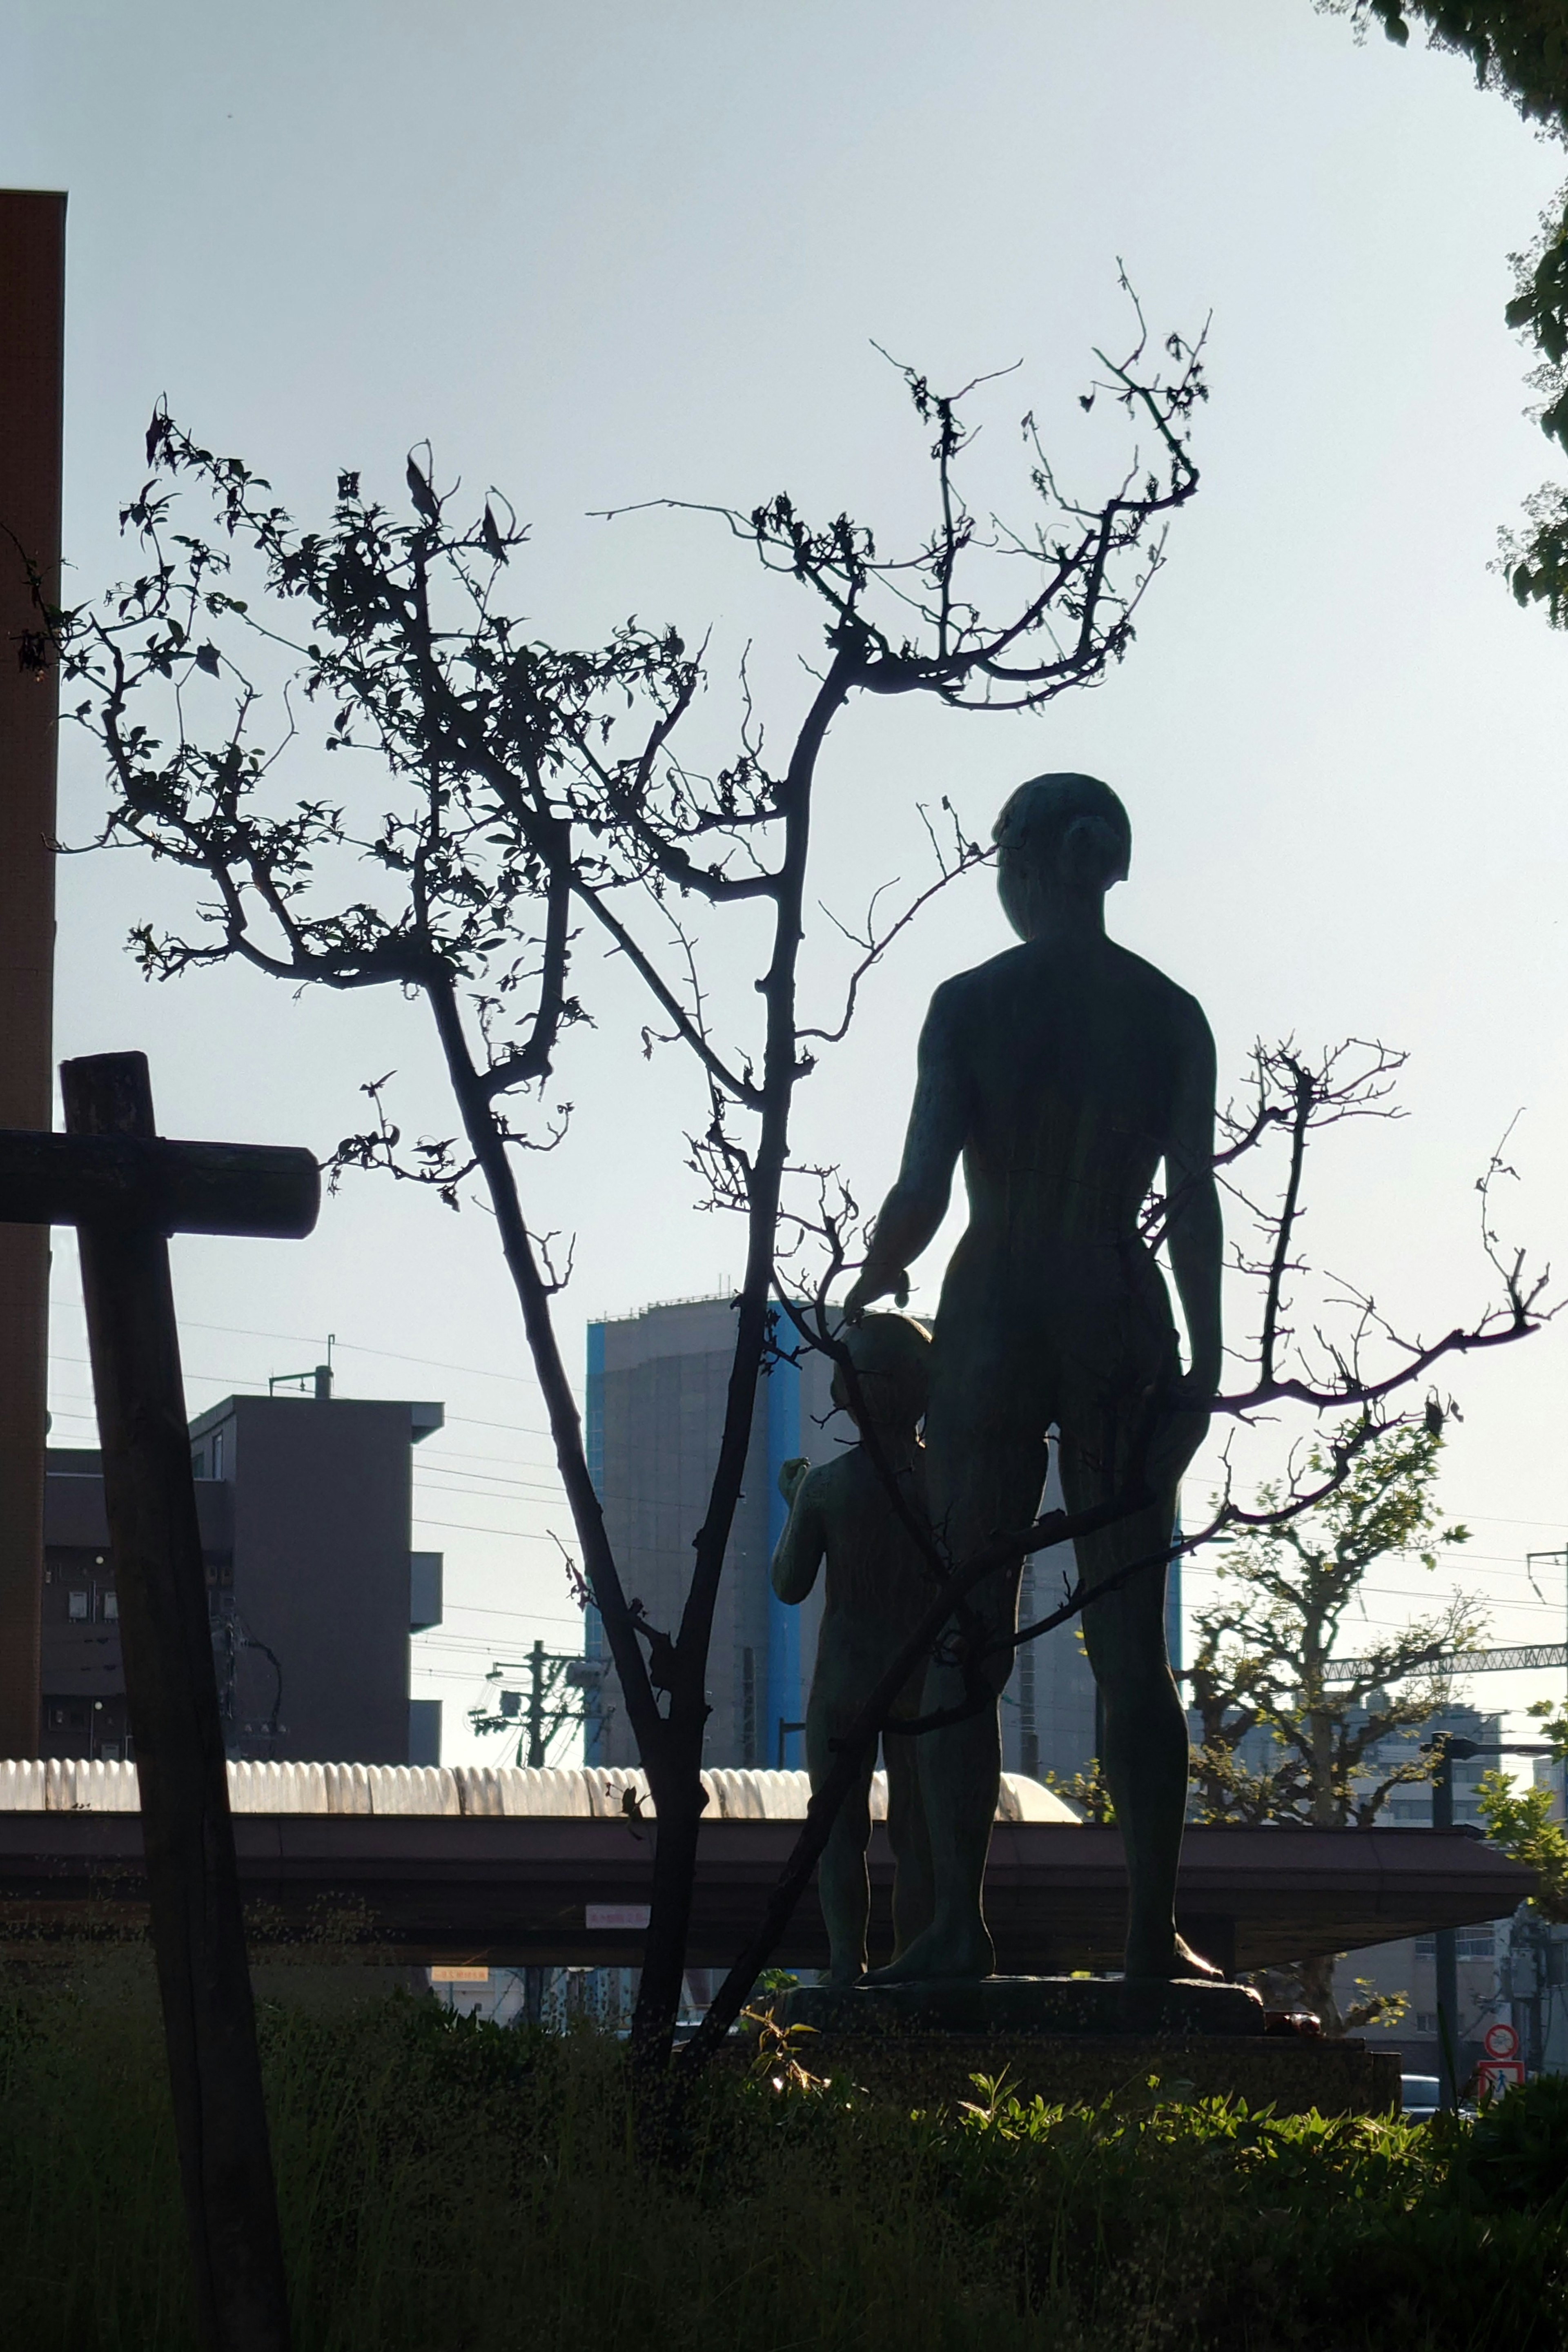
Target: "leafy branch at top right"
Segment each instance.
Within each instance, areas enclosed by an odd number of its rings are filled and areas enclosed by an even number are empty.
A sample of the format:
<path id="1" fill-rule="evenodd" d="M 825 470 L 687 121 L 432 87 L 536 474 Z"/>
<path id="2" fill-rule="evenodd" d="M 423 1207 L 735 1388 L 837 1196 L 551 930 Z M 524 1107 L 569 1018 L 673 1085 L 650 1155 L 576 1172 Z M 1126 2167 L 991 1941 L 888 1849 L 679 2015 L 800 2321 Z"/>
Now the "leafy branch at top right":
<path id="1" fill-rule="evenodd" d="M 1479 86 L 1509 97 L 1525 120 L 1568 142 L 1568 6 L 1563 0 L 1314 0 L 1321 13 L 1352 16 L 1359 30 L 1374 19 L 1396 45 L 1408 43 L 1412 20 L 1425 27 L 1429 47 L 1463 56 L 1473 65 Z M 1512 257 L 1516 285 L 1504 316 L 1539 354 L 1528 382 L 1537 399 L 1535 419 L 1554 447 L 1568 455 L 1568 185 L 1564 185 L 1542 217 L 1531 249 Z M 1522 526 L 1502 533 L 1500 568 L 1521 605 L 1542 604 L 1552 627 L 1568 627 L 1568 483 L 1548 482 L 1526 501 Z"/>

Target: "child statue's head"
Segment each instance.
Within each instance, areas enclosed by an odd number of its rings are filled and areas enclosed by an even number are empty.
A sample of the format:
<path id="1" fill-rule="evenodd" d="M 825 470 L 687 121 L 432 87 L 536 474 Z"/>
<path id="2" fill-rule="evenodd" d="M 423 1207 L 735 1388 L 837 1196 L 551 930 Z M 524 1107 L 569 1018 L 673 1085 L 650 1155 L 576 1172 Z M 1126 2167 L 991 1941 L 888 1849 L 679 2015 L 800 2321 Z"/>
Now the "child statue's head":
<path id="1" fill-rule="evenodd" d="M 889 1312 L 872 1312 L 855 1324 L 842 1327 L 837 1336 L 848 1355 L 859 1392 L 858 1410 L 841 1364 L 834 1369 L 832 1400 L 860 1426 L 868 1420 L 879 1428 L 912 1432 L 925 1413 L 930 1381 L 930 1337 L 926 1329 L 910 1316 Z"/>

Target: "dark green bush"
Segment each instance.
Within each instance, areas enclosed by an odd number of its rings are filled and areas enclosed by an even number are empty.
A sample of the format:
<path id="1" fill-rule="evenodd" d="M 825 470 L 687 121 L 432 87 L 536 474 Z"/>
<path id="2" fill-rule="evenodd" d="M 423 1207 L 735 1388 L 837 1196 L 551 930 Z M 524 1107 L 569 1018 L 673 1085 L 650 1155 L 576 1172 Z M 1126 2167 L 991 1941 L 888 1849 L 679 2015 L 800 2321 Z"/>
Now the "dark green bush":
<path id="1" fill-rule="evenodd" d="M 1455 2187 L 1479 2209 L 1490 2212 L 1561 2210 L 1568 2198 L 1568 2076 L 1548 2075 L 1510 2091 L 1488 2103 L 1455 2150 Z"/>
<path id="2" fill-rule="evenodd" d="M 1484 2209 L 1464 2136 L 1373 2119 L 1276 2118 L 1217 2102 L 1063 2111 L 982 2084 L 967 2107 L 902 2113 L 852 2094 L 727 2073 L 710 2081 L 669 2137 L 658 2169 L 638 2161 L 618 2046 L 584 2032 L 561 2040 L 450 2020 L 429 2004 L 394 1999 L 322 2015 L 269 2003 L 262 2011 L 264 2057 L 300 2352 L 531 2352 L 584 2346 L 643 2352 L 1538 2352 L 1568 2342 L 1568 2230 L 1531 2189 Z M 1 2345 L 26 2352 L 184 2352 L 190 2341 L 183 2239 L 154 2007 L 132 1956 L 114 1957 L 0 2002 Z"/>

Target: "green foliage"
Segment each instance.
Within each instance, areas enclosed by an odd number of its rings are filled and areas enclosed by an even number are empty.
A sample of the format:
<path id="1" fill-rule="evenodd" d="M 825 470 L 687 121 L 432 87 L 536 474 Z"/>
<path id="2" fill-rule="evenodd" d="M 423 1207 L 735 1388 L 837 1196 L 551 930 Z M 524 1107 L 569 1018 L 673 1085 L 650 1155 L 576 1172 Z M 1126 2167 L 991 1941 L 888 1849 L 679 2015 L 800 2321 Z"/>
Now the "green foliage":
<path id="1" fill-rule="evenodd" d="M 1460 2146 L 1452 2174 L 1454 2190 L 1479 2210 L 1490 2213 L 1519 2211 L 1561 2213 L 1568 2200 L 1568 2076 L 1545 2075 L 1512 2089 L 1488 2103 Z"/>
<path id="2" fill-rule="evenodd" d="M 1081 1811 L 1086 1820 L 1097 1825 L 1114 1825 L 1116 1817 L 1114 1805 L 1098 1756 L 1090 1759 L 1088 1769 L 1062 1777 L 1047 1769 L 1044 1782 L 1053 1792 Z"/>
<path id="3" fill-rule="evenodd" d="M 1376 19 L 1389 37 L 1403 47 L 1408 42 L 1411 19 L 1425 26 L 1430 46 L 1464 55 L 1474 67 L 1480 84 L 1509 96 L 1527 118 L 1561 128 L 1568 117 L 1568 6 L 1563 0 L 1321 0 L 1326 13 L 1352 13 L 1359 20 Z"/>
<path id="4" fill-rule="evenodd" d="M 1507 1853 L 1538 1873 L 1542 1884 L 1531 1905 L 1550 1922 L 1568 1922 L 1568 1832 L 1550 1817 L 1553 1792 L 1547 1787 L 1517 1788 L 1510 1775 L 1493 1768 L 1482 1773 L 1477 1801 L 1489 1837 Z"/>
<path id="5" fill-rule="evenodd" d="M 1508 97 L 1525 118 L 1561 138 L 1568 134 L 1568 0 L 1317 0 L 1326 13 L 1353 14 L 1359 25 L 1374 18 L 1394 41 L 1407 43 L 1412 20 L 1425 27 L 1430 46 L 1458 53 L 1472 63 L 1480 85 Z M 1568 451 L 1568 193 L 1567 187 L 1542 218 L 1532 249 L 1513 257 L 1517 286 L 1504 315 L 1533 344 L 1542 362 L 1529 381 L 1539 400 L 1537 421 L 1551 441 Z M 1552 626 L 1568 626 L 1568 488 L 1549 483 L 1526 502 L 1524 530 L 1503 534 L 1501 570 L 1521 604 L 1544 604 Z"/>
<path id="6" fill-rule="evenodd" d="M 524 2352 L 600 2342 L 624 2352 L 759 2352 L 787 2345 L 824 2352 L 1437 2352 L 1437 2347 L 1543 2352 L 1568 2334 L 1568 2232 L 1557 2218 L 1550 2116 L 1492 2131 L 1468 2168 L 1466 2134 L 1370 2118 L 1278 2117 L 1232 2103 L 1141 2095 L 1098 2107 L 1056 2107 L 980 2080 L 968 2104 L 907 2110 L 808 2075 L 723 2069 L 699 2086 L 657 2169 L 637 2161 L 617 2044 L 583 2032 L 561 2039 L 494 2028 L 400 1998 L 318 2017 L 264 2004 L 261 2035 L 300 2352 Z M 191 2337 L 181 2223 L 152 1989 L 122 1958 L 108 1972 L 0 1996 L 0 2241 L 6 2248 L 3 2340 L 33 2352 L 188 2352 Z"/>
<path id="7" fill-rule="evenodd" d="M 1372 1754 L 1391 1733 L 1414 1730 L 1447 1699 L 1447 1684 L 1430 1662 L 1441 1653 L 1472 1644 L 1484 1628 L 1479 1611 L 1461 1594 L 1378 1645 L 1363 1673 L 1348 1681 L 1330 1681 L 1331 1663 L 1370 1570 L 1394 1558 L 1436 1571 L 1441 1549 L 1468 1540 L 1467 1528 L 1444 1524 L 1433 1494 L 1444 1443 L 1439 1414 L 1423 1423 L 1397 1425 L 1370 1442 L 1342 1486 L 1314 1511 L 1282 1525 L 1254 1529 L 1227 1541 L 1218 1571 L 1222 1595 L 1195 1620 L 1200 1642 L 1189 1679 L 1193 1704 L 1202 1724 L 1195 1762 L 1196 1817 L 1207 1821 L 1293 1821 L 1339 1826 L 1371 1823 L 1394 1787 L 1430 1779 L 1434 1759 L 1413 1749 L 1403 1760 L 1372 1767 Z M 1260 1727 L 1270 1734 L 1276 1761 L 1264 1770 L 1250 1769 L 1237 1754 L 1243 1741 Z M 1265 1487 L 1259 1507 L 1272 1508 L 1277 1494 Z"/>

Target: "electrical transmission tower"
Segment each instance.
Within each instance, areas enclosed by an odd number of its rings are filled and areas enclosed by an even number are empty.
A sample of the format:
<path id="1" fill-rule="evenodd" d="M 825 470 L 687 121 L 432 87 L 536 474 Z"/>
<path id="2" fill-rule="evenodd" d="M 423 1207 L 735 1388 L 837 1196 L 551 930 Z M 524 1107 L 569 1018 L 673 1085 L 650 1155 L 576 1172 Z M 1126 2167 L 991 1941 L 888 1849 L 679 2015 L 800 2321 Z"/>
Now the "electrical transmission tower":
<path id="1" fill-rule="evenodd" d="M 496 1688 L 494 1707 L 479 1706 L 469 1711 L 469 1724 L 477 1733 L 518 1733 L 514 1762 L 538 1768 L 547 1765 L 551 1748 L 563 1731 L 605 1720 L 601 1691 L 608 1663 L 575 1654 L 551 1654 L 536 1640 L 525 1660 L 495 1662 L 484 1678 Z"/>

